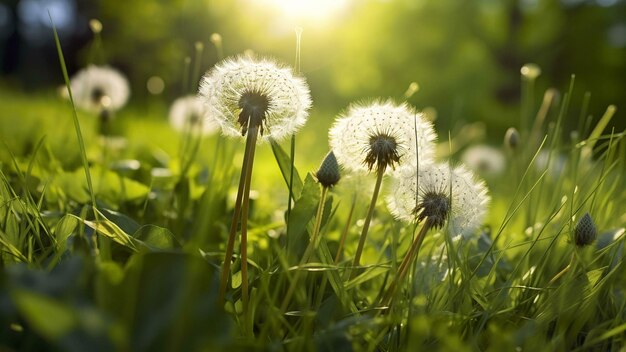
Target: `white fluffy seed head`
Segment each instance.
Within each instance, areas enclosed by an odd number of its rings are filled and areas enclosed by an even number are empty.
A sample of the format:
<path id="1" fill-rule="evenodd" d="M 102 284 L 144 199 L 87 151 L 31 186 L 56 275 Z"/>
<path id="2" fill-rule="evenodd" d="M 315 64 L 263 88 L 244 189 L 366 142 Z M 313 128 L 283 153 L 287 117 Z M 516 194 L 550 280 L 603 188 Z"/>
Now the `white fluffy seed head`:
<path id="1" fill-rule="evenodd" d="M 90 65 L 86 68 L 79 71 L 72 77 L 70 85 L 72 90 L 74 101 L 77 107 L 84 110 L 94 112 L 99 112 L 104 109 L 111 111 L 116 111 L 123 107 L 128 100 L 130 93 L 129 83 L 123 74 L 111 67 Z"/>
<path id="2" fill-rule="evenodd" d="M 487 145 L 476 145 L 468 148 L 462 154 L 461 159 L 468 168 L 481 175 L 487 177 L 494 177 L 500 175 L 504 172 L 506 165 L 506 158 L 501 150 Z"/>
<path id="3" fill-rule="evenodd" d="M 453 236 L 469 234 L 473 233 L 482 223 L 486 214 L 487 208 L 490 198 L 484 182 L 477 179 L 472 172 L 461 166 L 453 168 L 445 164 L 429 164 L 420 166 L 419 173 L 415 167 L 406 167 L 393 174 L 391 190 L 387 198 L 388 208 L 397 219 L 409 222 L 418 221 L 421 210 L 426 198 L 436 195 L 447 197 L 450 202 L 450 207 L 448 213 L 448 229 Z"/>
<path id="4" fill-rule="evenodd" d="M 213 119 L 205 113 L 205 107 L 201 100 L 196 96 L 187 96 L 176 99 L 173 103 L 169 112 L 169 122 L 174 129 L 180 132 L 187 133 L 198 133 L 204 135 L 208 135 L 216 132 L 219 128 L 219 124 Z"/>
<path id="5" fill-rule="evenodd" d="M 262 140 L 270 138 L 278 140 L 291 135 L 304 125 L 308 117 L 308 111 L 311 106 L 311 100 L 308 86 L 303 78 L 295 76 L 290 68 L 282 67 L 267 59 L 254 59 L 244 56 L 224 60 L 204 75 L 200 83 L 199 96 L 206 108 L 206 113 L 214 118 L 220 124 L 223 135 L 234 136 L 244 136 L 248 128 L 243 129 L 239 119 L 242 112 L 242 96 L 257 95 L 263 98 L 265 103 L 261 128 L 263 131 Z"/>
<path id="6" fill-rule="evenodd" d="M 415 164 L 429 161 L 433 158 L 436 135 L 431 123 L 413 109 L 406 104 L 398 105 L 390 101 L 376 102 L 366 105 L 354 104 L 349 107 L 346 113 L 338 117 L 329 132 L 330 147 L 335 152 L 337 159 L 342 166 L 349 170 L 359 172 L 366 172 L 379 167 L 384 163 L 388 171 L 398 166 Z"/>

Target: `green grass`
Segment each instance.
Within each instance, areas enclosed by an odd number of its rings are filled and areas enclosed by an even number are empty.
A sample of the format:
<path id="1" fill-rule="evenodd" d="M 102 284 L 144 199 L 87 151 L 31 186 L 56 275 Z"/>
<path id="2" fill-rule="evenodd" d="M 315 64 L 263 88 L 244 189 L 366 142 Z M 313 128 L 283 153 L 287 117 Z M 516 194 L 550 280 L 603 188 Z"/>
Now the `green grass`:
<path id="1" fill-rule="evenodd" d="M 311 176 L 327 151 L 327 130 L 334 112 L 313 111 L 307 126 L 297 136 L 293 208 L 288 227 L 285 223 L 288 193 L 289 145 L 260 145 L 255 162 L 249 236 L 250 302 L 248 315 L 242 313 L 240 260 L 233 263 L 233 285 L 223 306 L 218 305 L 217 291 L 243 150 L 243 141 L 213 136 L 203 139 L 186 173 L 182 172 L 181 136 L 168 127 L 165 109 L 131 107 L 118 113 L 113 132 L 125 139 L 121 147 L 96 135 L 95 116 L 77 112 L 96 204 L 93 208 L 69 104 L 52 94 L 24 95 L 5 88 L 0 89 L 0 266 L 0 347 L 9 350 L 222 350 L 229 349 L 390 351 L 424 349 L 447 350 L 617 350 L 626 344 L 626 279 L 624 261 L 626 214 L 626 145 L 623 132 L 610 130 L 613 108 L 609 108 L 597 126 L 584 127 L 590 111 L 568 111 L 573 85 L 561 102 L 555 102 L 535 135 L 523 132 L 521 148 L 508 154 L 507 172 L 489 181 L 492 203 L 484 227 L 474 235 L 456 241 L 446 238 L 446 230 L 429 232 L 408 279 L 400 287 L 389 311 L 377 305 L 409 246 L 416 228 L 393 220 L 381 200 L 376 208 L 358 274 L 353 280 L 344 280 L 344 273 L 351 264 L 375 180 L 371 177 L 346 177 L 330 192 L 321 216 L 321 242 L 310 263 L 298 265 L 316 221 L 321 188 Z M 588 210 L 599 228 L 599 239 L 587 248 L 575 248 L 571 235 L 577 221 Z M 290 304 L 281 312 L 284 296 L 298 270 L 299 281 Z M 348 238 L 339 263 L 334 262 L 339 240 L 346 229 Z M 564 134 L 562 127 L 572 123 L 582 126 L 576 139 Z M 540 107 L 526 101 L 528 119 L 531 123 Z M 551 280 L 572 261 L 573 266 L 556 281 Z M 551 152 L 547 161 L 540 162 L 540 150 Z M 354 217 L 347 219 L 356 194 Z M 138 167 L 129 168 L 128 160 L 136 160 Z"/>

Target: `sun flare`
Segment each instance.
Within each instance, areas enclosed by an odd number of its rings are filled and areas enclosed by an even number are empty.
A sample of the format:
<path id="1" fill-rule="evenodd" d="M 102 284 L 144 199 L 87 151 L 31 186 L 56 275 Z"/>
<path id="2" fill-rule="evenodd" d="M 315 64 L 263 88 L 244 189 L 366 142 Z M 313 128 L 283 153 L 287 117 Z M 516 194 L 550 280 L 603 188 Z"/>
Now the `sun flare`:
<path id="1" fill-rule="evenodd" d="M 286 17 L 294 19 L 309 20 L 323 20 L 338 14 L 345 8 L 349 0 L 267 0 L 268 4 Z"/>

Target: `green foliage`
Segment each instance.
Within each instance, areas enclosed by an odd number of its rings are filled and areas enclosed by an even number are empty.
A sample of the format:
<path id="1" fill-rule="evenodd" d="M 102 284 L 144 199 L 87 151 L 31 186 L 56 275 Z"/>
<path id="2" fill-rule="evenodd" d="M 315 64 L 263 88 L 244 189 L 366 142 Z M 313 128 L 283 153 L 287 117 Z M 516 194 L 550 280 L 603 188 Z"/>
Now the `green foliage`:
<path id="1" fill-rule="evenodd" d="M 75 111 L 72 105 L 47 95 L 27 96 L 0 87 L 0 227 L 0 349 L 89 351 L 220 350 L 364 350 L 368 351 L 433 350 L 617 350 L 626 343 L 626 272 L 624 261 L 626 241 L 626 132 L 616 131 L 617 109 L 611 105 L 595 125 L 588 94 L 578 100 L 579 82 L 568 76 L 562 95 L 548 91 L 541 102 L 537 93 L 544 83 L 522 76 L 520 123 L 488 116 L 511 113 L 504 104 L 520 83 L 503 72 L 517 71 L 526 58 L 522 52 L 539 52 L 562 38 L 562 12 L 576 10 L 550 1 L 535 5 L 545 11 L 526 10 L 515 2 L 492 3 L 420 2 L 395 0 L 393 7 L 386 2 L 368 2 L 342 27 L 346 32 L 331 45 L 337 51 L 335 64 L 309 79 L 314 87 L 328 87 L 338 95 L 326 101 L 297 138 L 295 162 L 279 143 L 259 144 L 251 184 L 246 281 L 238 245 L 233 256 L 232 275 L 224 302 L 218 298 L 219 279 L 232 215 L 236 182 L 244 144 L 215 135 L 206 137 L 174 133 L 166 124 L 163 102 L 121 111 L 113 122 L 113 136 L 97 136 L 96 116 Z M 520 131 L 516 148 L 506 149 L 506 171 L 487 180 L 492 200 L 485 226 L 473 234 L 451 239 L 445 228 L 428 231 L 416 260 L 409 264 L 408 275 L 386 301 L 386 293 L 422 224 L 408 226 L 393 219 L 380 200 L 375 208 L 359 267 L 351 267 L 373 188 L 373 177 L 346 175 L 333 189 L 323 189 L 312 174 L 327 151 L 325 116 L 340 110 L 345 100 L 364 95 L 397 95 L 414 79 L 424 88 L 412 101 L 418 105 L 435 105 L 440 114 L 439 127 L 451 127 L 450 140 L 440 142 L 438 155 L 457 159 L 464 146 L 478 141 L 485 130 L 460 121 L 463 114 L 503 129 L 515 125 Z M 233 24 L 244 12 L 236 6 L 212 0 L 212 15 L 198 15 L 205 4 L 201 1 L 175 1 L 169 7 L 130 0 L 123 14 L 106 2 L 101 2 L 106 40 L 119 44 L 105 50 L 113 62 L 126 62 L 136 83 L 155 73 L 175 82 L 187 39 L 212 27 L 211 16 L 234 16 L 223 28 L 256 38 L 252 24 Z M 592 214 L 598 240 L 577 248 L 572 240 L 578 222 L 586 212 Z M 419 37 L 419 45 L 398 45 L 402 38 Z M 153 53 L 150 63 L 128 61 Z M 204 69 L 214 57 L 208 55 L 198 65 Z M 301 261 L 307 248 L 314 248 L 308 261 Z M 609 60 L 602 55 L 594 56 L 594 63 Z M 247 311 L 242 298 L 250 291 Z M 171 29 L 178 23 L 184 36 Z M 542 64 L 548 73 L 558 68 Z M 319 243 L 310 240 L 319 233 Z"/>

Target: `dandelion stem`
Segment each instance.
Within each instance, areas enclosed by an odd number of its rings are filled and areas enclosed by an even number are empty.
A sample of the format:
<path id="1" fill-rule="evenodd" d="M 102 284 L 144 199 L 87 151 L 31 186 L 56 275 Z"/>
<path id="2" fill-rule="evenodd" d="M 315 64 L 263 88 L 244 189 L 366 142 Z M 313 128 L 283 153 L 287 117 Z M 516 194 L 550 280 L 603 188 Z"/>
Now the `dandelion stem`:
<path id="1" fill-rule="evenodd" d="M 405 256 L 398 269 L 398 273 L 392 282 L 391 282 L 389 287 L 381 302 L 381 305 L 384 306 L 388 305 L 396 290 L 398 283 L 402 281 L 405 277 L 409 271 L 410 265 L 417 256 L 426 234 L 432 226 L 433 222 L 427 219 L 417 236 L 414 240 L 409 250 Z"/>
<path id="2" fill-rule="evenodd" d="M 288 204 L 286 218 L 287 233 L 289 229 L 289 221 L 291 213 L 292 208 L 293 188 L 293 180 L 294 172 L 295 164 L 294 166 L 295 160 L 295 142 L 296 144 L 295 134 L 292 134 L 291 138 L 290 147 L 290 172 L 289 181 Z M 288 242 L 287 245 L 288 247 Z"/>
<path id="3" fill-rule="evenodd" d="M 349 230 L 352 218 L 356 204 L 357 193 L 355 192 L 353 196 L 351 206 L 349 212 L 344 229 L 341 236 L 336 254 L 334 260 L 334 264 L 338 263 L 341 257 L 346 238 Z M 314 308 L 315 311 L 318 311 L 321 304 L 326 287 L 328 282 L 328 278 L 324 275 L 322 282 L 318 291 L 318 294 Z"/>
<path id="4" fill-rule="evenodd" d="M 352 203 L 351 206 L 345 226 L 341 236 L 337 251 L 335 258 L 335 263 L 336 265 L 341 257 L 341 256 L 347 235 L 348 234 L 353 215 L 356 204 L 357 193 L 355 192 L 352 199 Z"/>
<path id="5" fill-rule="evenodd" d="M 375 209 L 376 203 L 378 197 L 386 167 L 379 167 L 377 170 L 377 178 L 374 190 L 371 201 L 365 221 L 363 227 L 355 255 L 353 263 L 353 269 L 360 265 L 360 260 L 369 228 L 372 217 Z M 351 272 L 353 273 L 348 277 L 352 278 L 354 271 Z"/>
<path id="6" fill-rule="evenodd" d="M 188 89 L 190 92 L 194 90 L 193 88 L 197 85 L 200 74 L 201 65 L 202 57 L 204 46 L 200 41 L 195 44 L 195 52 L 194 65 L 191 78 L 189 82 L 190 86 Z"/>
<path id="7" fill-rule="evenodd" d="M 241 221 L 241 263 L 242 285 L 242 301 L 244 314 L 247 314 L 248 302 L 248 283 L 247 250 L 247 224 L 249 212 L 249 197 L 251 180 L 255 151 L 256 143 L 259 130 L 259 126 L 251 126 L 248 132 L 247 143 L 248 150 L 246 151 L 248 154 L 247 163 L 245 167 L 245 177 L 243 199 Z"/>
<path id="8" fill-rule="evenodd" d="M 299 266 L 300 267 L 307 263 L 318 245 L 318 239 L 321 226 L 321 222 L 323 214 L 324 204 L 325 204 L 328 191 L 328 187 L 322 187 L 320 199 L 316 215 L 316 220 L 310 241 L 300 261 Z M 301 275 L 301 271 L 296 271 L 294 278 L 291 282 L 286 295 L 281 306 L 281 312 L 285 312 L 289 304 L 294 293 Z"/>
<path id="9" fill-rule="evenodd" d="M 249 133 L 246 142 L 246 143 L 239 184 L 235 203 L 228 241 L 221 275 L 219 295 L 219 302 L 223 303 L 228 282 L 230 275 L 230 269 L 238 223 L 240 218 L 241 205 L 243 197 L 243 193 L 245 182 L 245 175 L 246 171 L 245 168 L 248 162 L 250 145 L 252 137 Z"/>

